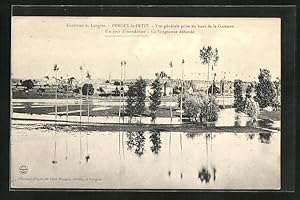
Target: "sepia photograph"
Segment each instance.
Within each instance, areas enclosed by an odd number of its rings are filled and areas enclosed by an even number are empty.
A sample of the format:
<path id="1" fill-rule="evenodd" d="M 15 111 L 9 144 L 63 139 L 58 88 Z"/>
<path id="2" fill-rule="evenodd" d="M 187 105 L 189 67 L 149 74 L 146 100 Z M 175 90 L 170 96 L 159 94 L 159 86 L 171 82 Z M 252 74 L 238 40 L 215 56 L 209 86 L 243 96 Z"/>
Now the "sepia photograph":
<path id="1" fill-rule="evenodd" d="M 99 17 L 35 16 L 11 16 L 11 118 L 10 141 L 10 189 L 52 189 L 141 190 L 145 189 L 170 190 L 190 189 L 203 190 L 281 190 L 281 18 L 179 17 Z"/>

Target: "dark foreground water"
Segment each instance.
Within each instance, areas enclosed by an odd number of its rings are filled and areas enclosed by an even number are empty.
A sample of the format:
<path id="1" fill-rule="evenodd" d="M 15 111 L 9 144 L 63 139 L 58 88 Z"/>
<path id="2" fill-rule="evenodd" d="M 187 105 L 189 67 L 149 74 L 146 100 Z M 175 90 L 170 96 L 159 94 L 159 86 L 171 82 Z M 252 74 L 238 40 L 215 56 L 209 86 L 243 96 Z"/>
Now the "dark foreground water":
<path id="1" fill-rule="evenodd" d="M 280 189 L 280 132 L 272 133 L 216 133 L 212 132 L 195 134 L 190 133 L 149 131 L 143 132 L 78 132 L 74 133 L 68 132 L 56 132 L 52 130 L 29 129 L 32 124 L 28 127 L 21 125 L 13 124 L 11 134 L 11 186 L 15 188 L 82 188 L 105 189 Z"/>

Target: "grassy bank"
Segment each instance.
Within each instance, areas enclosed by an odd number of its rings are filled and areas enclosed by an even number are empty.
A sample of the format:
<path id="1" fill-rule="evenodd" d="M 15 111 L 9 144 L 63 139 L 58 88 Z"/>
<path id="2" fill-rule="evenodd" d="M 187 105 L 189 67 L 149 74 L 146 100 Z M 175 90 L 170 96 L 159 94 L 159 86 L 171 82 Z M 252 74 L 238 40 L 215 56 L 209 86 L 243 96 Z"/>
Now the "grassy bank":
<path id="1" fill-rule="evenodd" d="M 69 132 L 90 131 L 113 132 L 123 131 L 127 132 L 144 131 L 151 131 L 174 132 L 199 133 L 206 133 L 213 132 L 224 133 L 228 132 L 239 133 L 252 133 L 271 132 L 259 127 L 250 127 L 228 126 L 212 127 L 202 126 L 198 124 L 178 124 L 174 125 L 164 124 L 109 124 L 111 123 L 103 124 L 88 123 L 90 124 L 83 123 L 81 126 L 79 123 L 67 123 L 61 122 L 56 124 L 50 123 L 52 124 L 38 123 L 33 125 L 31 124 L 22 123 L 22 120 L 14 120 L 13 127 L 14 124 L 21 125 L 29 129 L 44 129 L 62 131 Z M 28 121 L 27 119 L 23 121 Z"/>

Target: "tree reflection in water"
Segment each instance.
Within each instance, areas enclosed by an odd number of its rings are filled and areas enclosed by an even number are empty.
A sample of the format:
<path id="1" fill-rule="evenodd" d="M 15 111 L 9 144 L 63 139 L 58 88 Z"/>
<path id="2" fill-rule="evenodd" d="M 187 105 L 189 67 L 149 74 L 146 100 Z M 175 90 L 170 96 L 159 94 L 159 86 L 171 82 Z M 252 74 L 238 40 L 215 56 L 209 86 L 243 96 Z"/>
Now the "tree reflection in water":
<path id="1" fill-rule="evenodd" d="M 150 138 L 149 136 L 151 143 L 152 141 L 152 146 L 150 147 L 151 151 L 155 154 L 158 154 L 160 151 L 161 147 L 161 143 L 160 132 L 156 130 L 151 130 L 150 133 L 151 133 Z"/>
<path id="2" fill-rule="evenodd" d="M 207 140 L 209 139 L 211 144 L 211 146 L 210 150 L 212 154 L 212 144 L 213 138 L 217 137 L 211 133 L 207 133 L 205 134 L 206 146 L 206 166 L 201 168 L 201 169 L 198 173 L 198 178 L 202 181 L 200 182 L 210 183 L 208 182 L 212 179 L 210 178 L 213 177 L 213 181 L 217 180 L 216 179 L 216 168 L 209 160 L 208 142 Z M 209 169 L 210 168 L 212 169 Z"/>
<path id="3" fill-rule="evenodd" d="M 182 170 L 183 166 L 182 168 L 183 161 L 182 157 L 184 156 L 182 156 L 183 152 L 183 148 L 182 139 L 182 135 L 180 132 L 180 147 L 181 151 L 180 154 L 180 161 L 181 165 L 180 169 L 181 173 L 180 171 L 180 177 L 182 180 L 183 176 L 183 168 Z"/>
<path id="4" fill-rule="evenodd" d="M 86 156 L 85 157 L 86 162 L 87 164 L 90 158 L 90 156 L 88 155 Z"/>
<path id="5" fill-rule="evenodd" d="M 246 134 L 247 140 L 252 140 L 254 138 L 255 134 L 253 133 L 248 133 Z"/>
<path id="6" fill-rule="evenodd" d="M 131 151 L 134 150 L 134 153 L 140 157 L 141 156 L 144 154 L 145 146 L 145 141 L 144 132 L 140 131 L 136 132 L 129 132 L 126 134 L 127 136 L 128 141 L 126 142 L 127 146 L 127 149 Z"/>
<path id="7" fill-rule="evenodd" d="M 168 175 L 170 178 L 171 174 L 171 170 L 168 170 Z"/>
<path id="8" fill-rule="evenodd" d="M 56 155 L 57 145 L 56 140 L 57 130 L 57 126 L 56 115 L 55 117 L 55 125 L 54 140 L 54 146 L 53 157 L 52 164 L 57 164 L 58 162 Z"/>
<path id="9" fill-rule="evenodd" d="M 168 156 L 169 160 L 168 164 L 169 162 L 169 166 L 168 175 L 170 179 L 171 176 L 171 168 L 172 164 L 170 163 L 172 163 L 171 154 L 171 146 L 172 136 L 171 138 L 172 135 L 170 131 L 169 133 L 169 142 L 168 146 L 169 150 L 169 158 Z"/>
<path id="10" fill-rule="evenodd" d="M 185 134 L 188 139 L 190 139 L 194 140 L 196 136 L 198 137 L 204 134 L 202 133 L 196 133 L 190 132 L 192 133 L 187 133 Z"/>
<path id="11" fill-rule="evenodd" d="M 216 178 L 216 169 L 217 168 L 213 167 L 213 179 L 215 182 Z"/>
<path id="12" fill-rule="evenodd" d="M 193 140 L 195 138 L 196 134 L 194 133 L 186 133 L 186 137 L 192 139 Z"/>
<path id="13" fill-rule="evenodd" d="M 268 144 L 270 143 L 270 140 L 272 136 L 272 133 L 259 133 L 259 139 L 261 143 Z"/>
<path id="14" fill-rule="evenodd" d="M 79 160 L 79 164 L 81 164 L 82 158 L 82 137 L 81 139 L 82 135 L 82 127 L 81 122 L 80 120 L 79 127 L 79 149 L 80 155 Z"/>
<path id="15" fill-rule="evenodd" d="M 205 181 L 205 183 L 208 183 L 210 181 L 211 175 L 211 174 L 208 169 L 204 168 L 203 167 L 201 171 L 199 171 L 198 176 L 198 177 L 201 181 L 201 182 Z"/>

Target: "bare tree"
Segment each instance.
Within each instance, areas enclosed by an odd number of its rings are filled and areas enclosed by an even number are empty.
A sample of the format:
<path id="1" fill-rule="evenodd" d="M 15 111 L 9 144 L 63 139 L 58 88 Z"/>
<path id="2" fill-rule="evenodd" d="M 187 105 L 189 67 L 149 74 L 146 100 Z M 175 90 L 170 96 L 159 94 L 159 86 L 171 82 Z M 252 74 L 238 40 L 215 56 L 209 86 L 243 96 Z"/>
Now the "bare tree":
<path id="1" fill-rule="evenodd" d="M 202 49 L 200 49 L 200 60 L 202 63 L 203 64 L 207 64 L 208 68 L 207 78 L 208 86 L 207 90 L 207 94 L 208 96 L 209 84 L 209 72 L 211 66 L 211 70 L 213 70 L 217 63 L 219 59 L 218 53 L 218 49 L 217 48 L 213 49 L 212 48 L 211 46 L 207 46 L 206 48 L 204 45 Z"/>
<path id="2" fill-rule="evenodd" d="M 170 97 L 170 119 L 172 123 L 173 112 L 172 114 L 172 71 L 173 65 L 172 61 L 169 62 L 170 72 L 170 84 L 171 88 Z"/>
<path id="3" fill-rule="evenodd" d="M 56 137 L 57 125 L 56 127 L 57 119 L 57 93 L 58 87 L 57 76 L 59 68 L 57 65 L 58 64 L 55 64 L 53 70 L 55 74 L 55 134 L 54 138 L 55 136 L 54 147 L 54 158 L 52 162 L 54 164 L 58 163 L 57 162 L 56 155 Z"/>
<path id="4" fill-rule="evenodd" d="M 55 106 L 55 122 L 57 119 L 57 98 L 58 84 L 57 79 L 58 81 L 57 76 L 59 68 L 57 65 L 58 64 L 55 64 L 53 69 L 55 73 L 55 99 L 56 99 L 55 103 L 56 101 Z"/>
<path id="5" fill-rule="evenodd" d="M 81 164 L 82 152 L 82 146 L 81 133 L 82 123 L 81 125 L 82 121 L 82 86 L 80 86 L 80 135 L 79 133 L 80 143 L 80 162 Z M 83 68 L 84 67 L 80 66 L 80 80 L 82 84 L 82 72 Z M 78 84 L 80 85 L 80 83 Z"/>
<path id="6" fill-rule="evenodd" d="M 122 102 L 123 106 L 122 104 L 123 114 L 123 124 L 124 122 L 125 105 L 125 98 L 124 100 L 125 92 L 125 82 L 126 68 L 126 64 L 127 64 L 125 60 L 123 62 L 123 77 L 122 84 L 123 82 L 122 86 L 123 90 L 120 89 L 120 92 L 122 92 Z"/>
<path id="7" fill-rule="evenodd" d="M 182 75 L 181 80 L 181 84 L 180 99 L 180 119 L 182 124 L 183 105 L 183 91 L 184 83 L 183 85 L 184 81 L 183 83 L 184 79 L 183 81 L 184 75 L 184 69 L 183 64 L 184 66 L 185 61 L 186 60 L 182 59 L 182 72 L 181 77 Z"/>
<path id="8" fill-rule="evenodd" d="M 68 98 L 69 93 L 68 95 L 69 91 L 69 82 L 68 73 L 66 76 L 66 87 L 67 85 L 66 90 L 66 100 L 67 98 L 66 103 L 66 120 L 68 123 L 68 117 L 69 109 L 68 100 L 69 96 Z"/>
<path id="9" fill-rule="evenodd" d="M 88 84 L 87 85 L 87 91 L 86 95 L 87 105 L 87 109 L 88 123 L 89 121 L 90 110 L 89 107 L 89 88 L 91 77 L 90 73 L 88 71 L 86 76 Z"/>
<path id="10" fill-rule="evenodd" d="M 83 83 L 82 76 L 82 72 L 83 68 L 84 67 L 80 66 L 80 77 L 81 75 L 80 79 L 81 83 L 80 86 L 81 84 L 80 89 L 80 122 L 81 124 L 82 116 L 82 81 Z"/>
<path id="11" fill-rule="evenodd" d="M 123 116 L 124 114 L 124 85 L 125 77 L 125 73 L 124 69 L 125 71 L 126 61 L 124 60 L 122 60 L 120 64 L 121 64 L 120 72 L 121 74 L 120 78 L 119 93 L 119 110 L 118 114 L 119 118 L 119 122 L 120 124 L 121 112 L 121 100 L 122 98 L 123 106 Z M 123 99 L 122 97 L 122 93 L 121 88 L 123 84 Z M 124 117 L 123 119 L 123 124 L 124 122 Z"/>
<path id="12" fill-rule="evenodd" d="M 87 105 L 87 111 L 88 127 L 89 125 L 89 118 L 90 114 L 89 103 L 89 88 L 91 77 L 90 73 L 88 71 L 86 76 L 87 80 L 87 91 L 86 95 Z M 90 158 L 89 152 L 88 139 L 88 133 L 86 133 L 86 141 L 87 155 L 85 157 L 87 163 Z"/>

